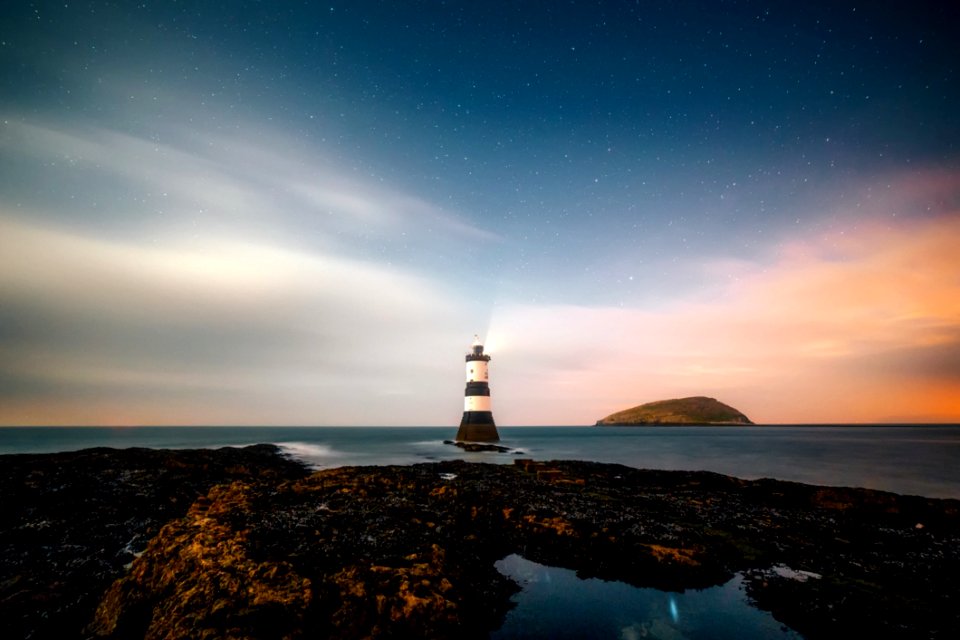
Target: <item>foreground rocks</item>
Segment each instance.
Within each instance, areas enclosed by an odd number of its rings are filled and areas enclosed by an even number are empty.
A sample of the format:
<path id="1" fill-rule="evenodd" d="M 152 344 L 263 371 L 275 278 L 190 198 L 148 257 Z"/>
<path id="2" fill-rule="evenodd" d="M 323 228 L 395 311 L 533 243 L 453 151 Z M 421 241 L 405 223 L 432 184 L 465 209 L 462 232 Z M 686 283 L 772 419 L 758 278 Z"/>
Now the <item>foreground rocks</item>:
<path id="1" fill-rule="evenodd" d="M 91 449 L 69 453 L 0 456 L 0 618 L 5 638 L 76 638 L 90 621 L 103 592 L 118 578 L 166 522 L 185 516 L 191 505 L 216 485 L 240 480 L 273 482 L 305 476 L 307 472 L 301 465 L 280 456 L 273 445 L 213 450 L 172 451 L 145 449 Z"/>
<path id="2" fill-rule="evenodd" d="M 325 470 L 306 477 L 296 470 L 272 471 L 262 477 L 252 474 L 213 488 L 173 516 L 150 540 L 143 555 L 111 583 L 95 582 L 61 637 L 144 638 L 483 637 L 500 625 L 516 586 L 493 569 L 495 561 L 513 552 L 537 562 L 579 570 L 580 574 L 673 590 L 719 585 L 742 571 L 754 602 L 808 637 L 891 635 L 953 638 L 960 627 L 960 502 L 770 481 L 743 481 L 711 473 L 644 471 L 619 466 L 577 462 L 536 463 L 519 459 L 509 466 L 449 462 L 396 467 L 366 467 Z M 9 576 L 8 555 L 33 546 L 26 537 L 4 548 L 3 573 Z M 61 536 L 75 536 L 87 523 L 59 522 Z M 51 545 L 50 552 L 64 558 L 73 552 Z M 4 618 L 17 615 L 16 607 L 7 607 Z M 3 604 L 11 596 L 4 583 Z"/>

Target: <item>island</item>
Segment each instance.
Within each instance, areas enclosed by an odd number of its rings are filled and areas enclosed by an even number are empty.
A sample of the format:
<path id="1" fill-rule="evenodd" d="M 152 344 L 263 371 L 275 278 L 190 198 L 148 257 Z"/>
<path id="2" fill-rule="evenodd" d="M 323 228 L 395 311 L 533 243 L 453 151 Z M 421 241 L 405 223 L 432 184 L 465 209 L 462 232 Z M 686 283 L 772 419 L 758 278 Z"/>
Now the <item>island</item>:
<path id="1" fill-rule="evenodd" d="M 662 426 L 685 425 L 753 425 L 752 421 L 740 411 L 713 398 L 702 396 L 656 401 L 613 413 L 597 421 L 595 426 Z"/>
<path id="2" fill-rule="evenodd" d="M 771 480 L 744 480 L 709 472 L 645 470 L 591 462 L 515 459 L 511 465 L 449 461 L 400 466 L 341 467 L 313 472 L 282 456 L 276 446 L 187 451 L 93 449 L 74 453 L 0 456 L 0 490 L 5 502 L 0 521 L 0 615 L 8 638 L 100 638 L 104 640 L 188 637 L 231 638 L 484 638 L 501 624 L 520 586 L 496 570 L 494 563 L 510 554 L 591 577 L 671 591 L 706 588 L 739 577 L 749 601 L 806 637 L 960 637 L 960 501 L 907 496 L 864 489 L 824 487 Z"/>

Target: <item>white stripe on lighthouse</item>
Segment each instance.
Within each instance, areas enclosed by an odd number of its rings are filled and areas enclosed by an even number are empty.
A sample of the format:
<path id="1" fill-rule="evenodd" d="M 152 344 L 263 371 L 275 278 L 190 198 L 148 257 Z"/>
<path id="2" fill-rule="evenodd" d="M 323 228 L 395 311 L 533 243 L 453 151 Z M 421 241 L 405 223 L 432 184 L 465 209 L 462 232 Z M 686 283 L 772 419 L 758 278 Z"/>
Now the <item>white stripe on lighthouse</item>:
<path id="1" fill-rule="evenodd" d="M 488 362 L 481 360 L 480 360 L 466 362 L 466 381 L 468 382 L 479 381 L 488 382 Z"/>
<path id="2" fill-rule="evenodd" d="M 464 411 L 491 411 L 491 402 L 489 396 L 466 396 L 464 400 Z"/>

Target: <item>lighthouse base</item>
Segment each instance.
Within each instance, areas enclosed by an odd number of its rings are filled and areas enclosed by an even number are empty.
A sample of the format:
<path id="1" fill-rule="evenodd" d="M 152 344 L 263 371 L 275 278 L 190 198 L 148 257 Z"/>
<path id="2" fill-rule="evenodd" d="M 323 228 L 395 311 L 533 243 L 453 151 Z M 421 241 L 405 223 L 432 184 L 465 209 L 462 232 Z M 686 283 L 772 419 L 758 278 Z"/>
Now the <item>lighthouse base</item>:
<path id="1" fill-rule="evenodd" d="M 491 411 L 464 411 L 459 429 L 456 436 L 456 441 L 479 442 L 495 442 L 500 440 L 493 418 Z"/>

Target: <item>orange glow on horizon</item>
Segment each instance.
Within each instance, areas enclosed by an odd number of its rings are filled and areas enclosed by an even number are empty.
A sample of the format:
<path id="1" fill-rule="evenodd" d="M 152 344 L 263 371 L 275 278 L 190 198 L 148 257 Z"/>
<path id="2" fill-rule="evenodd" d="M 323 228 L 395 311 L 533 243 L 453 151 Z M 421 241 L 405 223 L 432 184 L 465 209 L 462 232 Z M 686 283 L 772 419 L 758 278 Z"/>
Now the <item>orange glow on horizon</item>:
<path id="1" fill-rule="evenodd" d="M 573 307 L 518 307 L 496 317 L 493 330 L 504 332 L 511 343 L 523 346 L 525 361 L 541 360 L 545 365 L 498 373 L 498 385 L 521 384 L 524 379 L 538 379 L 536 395 L 523 406 L 519 398 L 497 398 L 524 423 L 589 423 L 613 411 L 651 400 L 692 395 L 712 395 L 737 407 L 757 422 L 781 423 L 866 422 L 960 422 L 960 255 L 955 244 L 960 235 L 960 216 L 897 225 L 861 225 L 855 234 L 833 234 L 785 245 L 777 262 L 746 275 L 719 301 L 689 301 L 658 310 Z M 566 347 L 559 355 L 551 347 L 558 342 Z M 568 397 L 574 388 L 576 400 L 556 401 Z"/>

